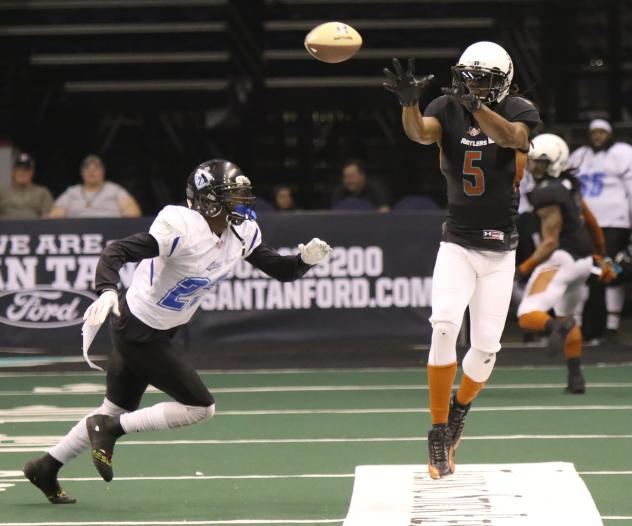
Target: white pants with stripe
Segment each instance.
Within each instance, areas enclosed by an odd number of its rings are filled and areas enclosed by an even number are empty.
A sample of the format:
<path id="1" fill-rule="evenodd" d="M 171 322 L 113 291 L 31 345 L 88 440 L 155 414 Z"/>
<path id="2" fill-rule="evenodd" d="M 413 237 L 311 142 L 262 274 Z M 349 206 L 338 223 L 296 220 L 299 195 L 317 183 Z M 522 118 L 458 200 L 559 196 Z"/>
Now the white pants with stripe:
<path id="1" fill-rule="evenodd" d="M 535 268 L 526 286 L 524 296 L 518 308 L 518 317 L 529 312 L 554 310 L 557 316 L 574 316 L 579 319 L 588 293 L 585 283 L 590 275 L 592 265 L 592 257 L 590 256 L 576 260 L 566 251 L 558 249 L 544 262 Z M 538 281 L 539 277 L 546 273 L 554 274 L 547 286 L 542 290 L 537 286 L 537 292 L 532 291 Z"/>
<path id="2" fill-rule="evenodd" d="M 500 340 L 504 327 L 511 298 L 515 268 L 515 251 L 497 252 L 466 248 L 454 243 L 442 242 L 436 260 L 433 277 L 432 294 L 432 315 L 430 321 L 434 329 L 447 325 L 460 329 L 465 310 L 469 305 L 470 315 L 470 330 L 471 348 L 485 353 L 496 353 L 501 349 Z M 439 345 L 431 346 L 430 365 L 441 365 L 453 362 L 456 356 L 441 356 L 448 353 Z"/>

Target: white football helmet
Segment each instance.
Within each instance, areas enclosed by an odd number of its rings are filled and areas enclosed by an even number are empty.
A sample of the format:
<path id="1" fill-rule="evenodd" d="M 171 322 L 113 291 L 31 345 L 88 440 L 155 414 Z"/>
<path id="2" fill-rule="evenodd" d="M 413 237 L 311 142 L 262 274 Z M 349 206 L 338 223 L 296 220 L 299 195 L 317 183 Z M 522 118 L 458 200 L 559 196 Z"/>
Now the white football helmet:
<path id="1" fill-rule="evenodd" d="M 504 48 L 494 42 L 481 41 L 471 45 L 465 50 L 452 70 L 453 74 L 453 84 L 465 83 L 470 91 L 476 95 L 485 104 L 500 102 L 507 96 L 512 82 L 514 69 L 511 58 Z"/>
<path id="2" fill-rule="evenodd" d="M 532 140 L 530 149 L 527 156 L 531 160 L 544 160 L 549 162 L 546 170 L 546 174 L 555 178 L 559 177 L 566 167 L 569 157 L 569 149 L 567 143 L 560 137 L 554 134 L 546 133 L 537 136 Z"/>

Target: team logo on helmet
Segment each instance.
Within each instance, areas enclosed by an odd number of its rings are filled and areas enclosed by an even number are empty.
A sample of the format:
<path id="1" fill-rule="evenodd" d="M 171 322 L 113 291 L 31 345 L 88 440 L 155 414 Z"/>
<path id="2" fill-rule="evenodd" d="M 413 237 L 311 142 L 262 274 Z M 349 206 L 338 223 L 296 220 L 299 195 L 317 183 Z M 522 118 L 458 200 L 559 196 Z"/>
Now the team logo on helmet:
<path id="1" fill-rule="evenodd" d="M 251 184 L 249 178 L 243 175 L 240 175 L 236 177 L 235 182 L 238 186 L 250 186 Z"/>
<path id="2" fill-rule="evenodd" d="M 209 167 L 205 167 L 202 169 L 198 169 L 194 176 L 194 181 L 195 185 L 198 190 L 207 186 L 208 186 L 213 179 L 213 176 L 210 174 Z"/>

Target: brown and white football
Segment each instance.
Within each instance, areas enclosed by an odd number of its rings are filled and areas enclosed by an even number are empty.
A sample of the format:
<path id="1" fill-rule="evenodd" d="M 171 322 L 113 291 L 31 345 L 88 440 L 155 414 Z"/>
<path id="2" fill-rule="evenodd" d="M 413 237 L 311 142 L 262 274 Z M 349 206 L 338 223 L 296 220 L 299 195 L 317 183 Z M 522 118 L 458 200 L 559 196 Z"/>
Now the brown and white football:
<path id="1" fill-rule="evenodd" d="M 362 37 L 353 27 L 341 22 L 327 22 L 316 27 L 309 32 L 305 39 L 304 44 L 307 51 L 315 58 L 321 61 L 329 63 L 339 63 L 349 59 L 362 47 Z"/>

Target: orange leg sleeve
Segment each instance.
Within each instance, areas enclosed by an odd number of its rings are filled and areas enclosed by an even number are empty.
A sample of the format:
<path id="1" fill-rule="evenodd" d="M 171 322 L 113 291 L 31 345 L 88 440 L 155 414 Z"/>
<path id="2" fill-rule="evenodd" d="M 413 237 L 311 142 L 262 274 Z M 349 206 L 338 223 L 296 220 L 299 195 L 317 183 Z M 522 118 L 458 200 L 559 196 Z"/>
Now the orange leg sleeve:
<path id="1" fill-rule="evenodd" d="M 432 422 L 432 424 L 447 424 L 452 386 L 456 375 L 457 367 L 456 361 L 451 364 L 440 366 L 436 366 L 428 365 L 429 402 Z"/>
<path id="2" fill-rule="evenodd" d="M 542 311 L 534 311 L 524 314 L 519 317 L 519 323 L 520 327 L 524 330 L 529 330 L 538 332 L 542 333 L 545 331 L 545 327 L 547 323 L 551 318 L 548 314 Z"/>
<path id="3" fill-rule="evenodd" d="M 568 333 L 565 342 L 565 347 L 564 351 L 566 359 L 575 358 L 581 357 L 582 351 L 582 338 L 581 331 L 580 327 L 576 326 Z"/>
<path id="4" fill-rule="evenodd" d="M 473 380 L 464 373 L 456 396 L 458 402 L 462 405 L 466 405 L 473 401 L 478 395 L 486 382 L 477 382 Z"/>

